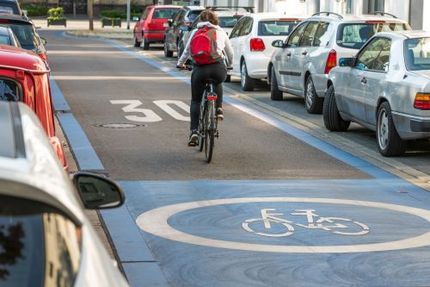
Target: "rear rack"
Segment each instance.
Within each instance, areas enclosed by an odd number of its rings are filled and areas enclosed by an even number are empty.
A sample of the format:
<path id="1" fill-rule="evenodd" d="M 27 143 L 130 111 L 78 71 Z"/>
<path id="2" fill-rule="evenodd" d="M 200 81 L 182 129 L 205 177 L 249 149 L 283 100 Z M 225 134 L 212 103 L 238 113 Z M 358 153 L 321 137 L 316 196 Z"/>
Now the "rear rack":
<path id="1" fill-rule="evenodd" d="M 376 11 L 372 14 L 376 15 L 380 15 L 383 16 L 387 15 L 392 17 L 396 19 L 398 18 L 398 17 L 390 13 L 385 12 L 381 11 Z"/>
<path id="2" fill-rule="evenodd" d="M 312 15 L 312 17 L 314 16 L 318 16 L 324 14 L 327 16 L 334 15 L 332 16 L 336 16 L 340 19 L 343 19 L 343 16 L 337 13 L 326 11 L 322 12 L 319 12 Z"/>

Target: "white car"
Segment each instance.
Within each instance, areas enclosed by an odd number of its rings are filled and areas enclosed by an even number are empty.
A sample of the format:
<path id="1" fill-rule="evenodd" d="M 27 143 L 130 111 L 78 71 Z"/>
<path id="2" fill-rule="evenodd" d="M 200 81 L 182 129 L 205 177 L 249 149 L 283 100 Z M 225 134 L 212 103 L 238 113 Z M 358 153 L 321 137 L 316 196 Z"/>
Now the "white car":
<path id="1" fill-rule="evenodd" d="M 257 80 L 265 79 L 267 76 L 267 67 L 273 51 L 272 42 L 276 40 L 282 40 L 286 38 L 297 24 L 302 20 L 298 17 L 290 18 L 281 13 L 257 13 L 243 16 L 236 24 L 230 34 L 230 39 L 234 53 L 234 58 L 231 71 L 229 71 L 229 76 L 237 76 L 241 78 L 241 88 L 245 91 L 249 91 L 253 90 Z"/>
<path id="2" fill-rule="evenodd" d="M 0 101 L 0 239 L 0 256 L 7 259 L 0 262 L 0 286 L 73 286 L 77 287 L 92 286 L 129 286 L 117 267 L 115 263 L 109 256 L 84 213 L 81 200 L 87 208 L 103 208 L 119 206 L 125 201 L 122 192 L 116 184 L 104 177 L 87 173 L 76 173 L 73 179 L 76 189 L 60 164 L 35 114 L 25 105 L 21 103 Z M 79 200 L 77 190 L 82 199 Z"/>

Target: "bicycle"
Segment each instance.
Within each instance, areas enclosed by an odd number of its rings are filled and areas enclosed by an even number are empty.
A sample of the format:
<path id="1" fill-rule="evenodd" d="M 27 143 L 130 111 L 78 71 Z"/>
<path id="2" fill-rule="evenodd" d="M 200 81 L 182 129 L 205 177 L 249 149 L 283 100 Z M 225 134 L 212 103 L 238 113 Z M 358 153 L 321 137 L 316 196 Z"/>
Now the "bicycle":
<path id="1" fill-rule="evenodd" d="M 283 213 L 274 213 L 275 209 L 261 209 L 261 218 L 254 218 L 245 220 L 242 224 L 243 229 L 248 232 L 263 236 L 272 237 L 284 237 L 292 235 L 295 232 L 294 225 L 300 227 L 308 229 L 317 229 L 331 232 L 338 235 L 355 236 L 365 235 L 369 233 L 370 230 L 368 226 L 352 219 L 336 217 L 324 217 L 316 214 L 314 209 L 297 210 L 289 215 L 298 216 L 305 216 L 308 224 L 301 224 L 282 218 Z M 254 229 L 256 224 L 260 225 L 268 232 L 257 231 Z M 281 225 L 280 231 L 276 232 L 271 231 L 273 225 L 277 225 Z"/>
<path id="2" fill-rule="evenodd" d="M 199 151 L 201 152 L 205 149 L 205 156 L 207 163 L 211 162 L 213 156 L 214 144 L 214 139 L 219 137 L 218 126 L 218 119 L 216 115 L 216 102 L 218 97 L 215 91 L 214 82 L 211 80 L 207 80 L 205 84 L 205 88 L 200 106 L 199 123 L 198 127 L 199 147 Z M 192 70 L 191 66 L 186 65 L 185 67 L 176 67 L 180 69 Z"/>

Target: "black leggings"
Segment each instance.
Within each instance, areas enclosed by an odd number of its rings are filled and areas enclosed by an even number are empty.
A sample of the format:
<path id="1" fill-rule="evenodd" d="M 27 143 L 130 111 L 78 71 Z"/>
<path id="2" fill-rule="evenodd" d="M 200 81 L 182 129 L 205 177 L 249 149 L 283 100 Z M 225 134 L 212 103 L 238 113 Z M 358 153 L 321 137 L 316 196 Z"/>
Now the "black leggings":
<path id="1" fill-rule="evenodd" d="M 215 91 L 218 96 L 216 106 L 218 107 L 222 107 L 222 103 L 223 91 L 222 82 L 224 82 L 226 78 L 227 72 L 226 67 L 224 63 L 217 63 L 201 66 L 194 66 L 191 77 L 191 81 L 192 97 L 190 111 L 191 122 L 190 126 L 190 130 L 197 130 L 200 110 L 200 105 L 205 87 L 205 82 L 208 78 L 214 81 L 215 87 Z"/>

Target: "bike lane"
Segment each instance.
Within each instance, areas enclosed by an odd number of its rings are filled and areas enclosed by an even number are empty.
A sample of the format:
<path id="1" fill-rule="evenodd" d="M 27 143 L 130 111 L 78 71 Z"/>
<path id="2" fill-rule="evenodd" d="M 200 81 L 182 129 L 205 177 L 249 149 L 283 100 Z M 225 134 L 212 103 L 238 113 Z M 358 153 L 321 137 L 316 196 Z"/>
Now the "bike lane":
<path id="1" fill-rule="evenodd" d="M 102 214 L 127 276 L 132 286 L 250 286 L 425 286 L 429 280 L 430 249 L 428 235 L 430 217 L 426 214 L 430 198 L 426 192 L 359 159 L 309 135 L 305 132 L 231 98 L 226 98 L 229 103 L 292 136 L 369 175 L 372 179 L 338 180 L 204 180 L 170 181 L 120 181 L 127 195 L 126 205 L 119 210 L 103 211 Z M 79 163 L 84 162 L 89 170 L 94 165 L 96 170 L 103 169 L 93 150 L 92 159 L 88 163 L 88 155 L 75 154 Z M 262 210 L 269 210 L 269 214 L 276 214 L 265 228 L 261 218 Z M 79 149 L 83 147 L 91 150 L 90 141 L 83 141 L 85 134 L 79 134 Z M 311 225 L 307 217 L 300 214 L 313 209 L 315 225 Z M 69 129 L 68 136 L 80 126 L 75 123 Z M 364 224 L 369 232 L 359 235 L 353 235 L 365 229 Z M 339 230 L 348 230 L 347 234 L 338 234 Z M 166 281 L 159 278 L 151 278 L 151 272 L 153 277 L 165 276 Z M 341 224 L 332 217 L 352 220 L 340 220 Z M 71 140 L 72 149 L 78 140 Z M 286 227 L 290 233 L 284 236 L 275 236 L 285 234 Z M 249 229 L 243 228 L 247 220 Z"/>

